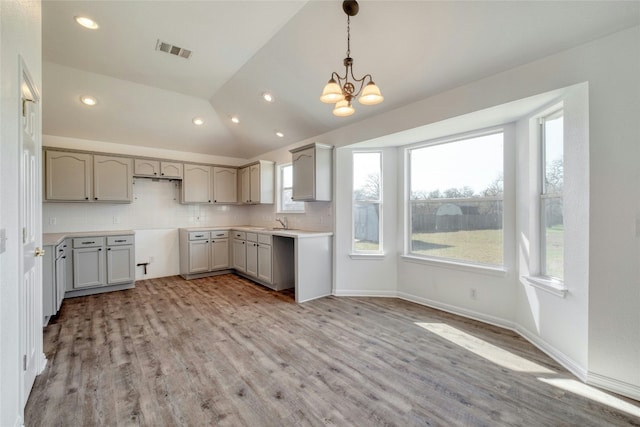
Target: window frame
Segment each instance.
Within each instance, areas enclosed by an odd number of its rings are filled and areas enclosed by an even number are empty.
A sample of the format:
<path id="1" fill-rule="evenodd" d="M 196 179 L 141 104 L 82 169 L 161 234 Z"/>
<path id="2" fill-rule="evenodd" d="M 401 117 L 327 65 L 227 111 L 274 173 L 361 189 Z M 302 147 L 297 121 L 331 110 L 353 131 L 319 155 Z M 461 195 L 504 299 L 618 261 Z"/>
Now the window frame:
<path id="1" fill-rule="evenodd" d="M 365 257 L 372 257 L 384 255 L 383 227 L 384 185 L 383 167 L 384 165 L 384 155 L 382 149 L 371 149 L 369 150 L 355 150 L 351 152 L 351 164 L 352 168 L 351 179 L 351 253 L 352 257 L 356 257 L 360 256 Z M 379 196 L 378 200 L 356 200 L 355 195 L 355 156 L 358 154 L 370 154 L 377 153 L 380 159 L 379 166 Z M 356 249 L 355 226 L 356 201 L 359 204 L 378 205 L 378 250 L 368 250 Z"/>
<path id="2" fill-rule="evenodd" d="M 471 271 L 483 270 L 489 273 L 501 275 L 507 273 L 507 265 L 512 264 L 507 256 L 509 233 L 506 226 L 512 222 L 506 216 L 514 214 L 507 205 L 507 198 L 511 191 L 511 183 L 507 183 L 507 179 L 514 179 L 512 171 L 508 170 L 508 143 L 512 138 L 513 124 L 503 124 L 449 135 L 409 145 L 404 147 L 405 178 L 404 183 L 404 249 L 401 257 L 409 261 Z M 499 199 L 502 203 L 502 264 L 485 263 L 462 259 L 442 257 L 417 253 L 412 251 L 412 220 L 411 177 L 412 173 L 411 160 L 411 152 L 417 149 L 447 144 L 501 133 L 503 138 L 502 163 L 503 182 L 502 195 L 487 197 L 480 199 L 476 198 L 432 199 L 437 201 L 466 200 L 495 201 Z"/>
<path id="3" fill-rule="evenodd" d="M 546 200 L 556 199 L 560 199 L 564 212 L 564 184 L 563 191 L 551 193 L 547 192 L 546 177 L 546 136 L 545 125 L 546 121 L 556 119 L 562 117 L 564 126 L 564 107 L 561 105 L 546 111 L 538 117 L 538 133 L 539 159 L 537 172 L 539 181 L 538 204 L 538 232 L 539 254 L 538 273 L 537 277 L 549 282 L 560 284 L 564 284 L 564 277 L 560 278 L 547 273 L 547 254 L 546 217 Z M 564 132 L 563 134 L 563 169 L 564 167 Z M 563 238 L 563 250 L 562 261 L 564 264 L 564 235 Z"/>
<path id="4" fill-rule="evenodd" d="M 284 191 L 289 188 L 293 191 L 293 187 L 284 187 L 284 181 L 283 176 L 285 168 L 289 167 L 293 168 L 293 163 L 283 163 L 277 165 L 277 193 L 276 197 L 277 199 L 277 203 L 276 214 L 285 214 L 305 213 L 305 202 L 297 201 L 293 201 L 301 205 L 301 209 L 285 209 L 284 204 Z"/>

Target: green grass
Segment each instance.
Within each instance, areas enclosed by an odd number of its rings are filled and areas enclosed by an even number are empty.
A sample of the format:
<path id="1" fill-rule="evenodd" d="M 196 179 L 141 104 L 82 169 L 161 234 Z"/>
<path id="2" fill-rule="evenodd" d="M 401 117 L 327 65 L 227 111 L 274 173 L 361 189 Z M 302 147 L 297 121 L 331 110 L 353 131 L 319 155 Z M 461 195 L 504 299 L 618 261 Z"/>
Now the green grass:
<path id="1" fill-rule="evenodd" d="M 412 235 L 412 252 L 429 256 L 447 258 L 455 260 L 468 261 L 479 263 L 488 264 L 499 265 L 503 264 L 503 243 L 502 230 L 465 230 L 463 231 L 432 233 L 417 233 Z"/>
<path id="2" fill-rule="evenodd" d="M 379 243 L 377 242 L 365 241 L 356 241 L 354 245 L 354 250 L 359 251 L 377 251 L 381 248 L 379 248 Z"/>

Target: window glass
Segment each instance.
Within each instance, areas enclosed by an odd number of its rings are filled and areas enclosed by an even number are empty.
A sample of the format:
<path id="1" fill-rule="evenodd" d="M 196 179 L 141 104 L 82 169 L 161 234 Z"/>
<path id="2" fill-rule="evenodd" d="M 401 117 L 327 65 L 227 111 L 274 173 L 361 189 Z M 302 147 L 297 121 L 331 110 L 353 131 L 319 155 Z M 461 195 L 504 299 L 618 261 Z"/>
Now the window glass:
<path id="1" fill-rule="evenodd" d="M 562 110 L 542 118 L 542 168 L 541 221 L 541 275 L 563 280 L 564 246 L 563 197 L 564 162 L 563 157 L 563 115 Z"/>
<path id="2" fill-rule="evenodd" d="M 382 234 L 381 226 L 382 204 L 382 190 L 381 185 L 382 179 L 381 166 L 382 156 L 381 152 L 353 152 L 353 252 L 382 252 L 381 238 Z"/>
<path id="3" fill-rule="evenodd" d="M 292 201 L 293 189 L 293 169 L 291 164 L 287 164 L 283 165 L 279 165 L 279 180 L 278 209 L 279 212 L 304 212 L 304 202 L 296 201 Z"/>
<path id="4" fill-rule="evenodd" d="M 445 143 L 420 147 L 409 150 L 410 183 L 409 212 L 410 217 L 409 232 L 409 252 L 414 255 L 483 264 L 503 265 L 503 132 L 492 134 L 472 137 Z"/>

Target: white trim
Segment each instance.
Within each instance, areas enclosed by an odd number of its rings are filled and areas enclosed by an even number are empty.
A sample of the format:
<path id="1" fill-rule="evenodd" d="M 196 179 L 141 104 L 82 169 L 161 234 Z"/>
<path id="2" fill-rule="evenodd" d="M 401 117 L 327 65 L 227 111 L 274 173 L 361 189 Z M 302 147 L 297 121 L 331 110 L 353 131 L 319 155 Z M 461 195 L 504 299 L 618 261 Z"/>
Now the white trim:
<path id="1" fill-rule="evenodd" d="M 595 386 L 638 400 L 640 400 L 640 386 L 632 384 L 589 371 L 587 375 L 586 383 Z"/>
<path id="2" fill-rule="evenodd" d="M 402 292 L 397 292 L 398 298 L 447 312 L 453 314 L 468 318 L 499 327 L 515 331 L 515 327 L 514 323 L 510 321 L 471 310 L 465 309 L 425 298 L 413 296 L 413 295 Z"/>
<path id="3" fill-rule="evenodd" d="M 376 297 L 393 298 L 397 298 L 397 291 L 375 290 L 344 290 L 340 289 L 335 291 L 333 295 L 340 297 Z"/>
<path id="4" fill-rule="evenodd" d="M 521 327 L 520 325 L 516 325 L 515 331 L 524 338 L 536 347 L 554 360 L 582 381 L 585 382 L 587 378 L 587 370 L 565 354 L 559 351 L 536 334 L 533 334 L 526 329 Z"/>
<path id="5" fill-rule="evenodd" d="M 557 296 L 561 298 L 565 298 L 567 293 L 569 292 L 568 288 L 563 284 L 565 283 L 559 281 L 542 277 L 522 276 L 520 278 L 521 283 L 535 287 L 549 293 Z"/>
<path id="6" fill-rule="evenodd" d="M 367 253 L 361 252 L 363 253 L 350 253 L 348 254 L 351 259 L 358 260 L 384 260 L 387 254 L 383 253 Z"/>
<path id="7" fill-rule="evenodd" d="M 401 255 L 400 258 L 405 261 L 413 263 L 428 265 L 443 268 L 466 271 L 477 273 L 482 273 L 499 276 L 503 276 L 507 275 L 508 271 L 505 267 L 476 264 L 439 258 L 429 258 L 412 255 Z"/>

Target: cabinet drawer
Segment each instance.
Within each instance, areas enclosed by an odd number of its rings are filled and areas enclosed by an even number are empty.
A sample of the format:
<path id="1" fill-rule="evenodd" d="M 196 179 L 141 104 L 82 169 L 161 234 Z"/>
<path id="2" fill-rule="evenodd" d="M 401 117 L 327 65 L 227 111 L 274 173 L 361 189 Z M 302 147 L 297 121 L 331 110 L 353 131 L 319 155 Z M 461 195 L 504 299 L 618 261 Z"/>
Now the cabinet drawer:
<path id="1" fill-rule="evenodd" d="M 219 239 L 224 238 L 228 238 L 229 236 L 229 231 L 211 231 L 211 237 L 212 239 L 216 238 Z"/>
<path id="2" fill-rule="evenodd" d="M 208 239 L 210 235 L 209 231 L 196 231 L 194 232 L 189 232 L 189 240 L 204 240 Z"/>
<path id="3" fill-rule="evenodd" d="M 63 241 L 62 243 L 59 244 L 55 246 L 55 259 L 57 259 L 64 255 L 65 255 L 66 250 L 66 246 Z"/>
<path id="4" fill-rule="evenodd" d="M 108 236 L 107 239 L 107 245 L 109 246 L 124 245 L 133 245 L 134 243 L 134 236 L 130 235 L 126 235 L 128 236 Z"/>
<path id="5" fill-rule="evenodd" d="M 73 238 L 73 248 L 93 247 L 104 246 L 105 244 L 105 237 L 89 237 L 87 238 Z"/>
<path id="6" fill-rule="evenodd" d="M 246 240 L 246 233 L 242 231 L 234 231 L 233 233 L 233 237 L 240 240 Z"/>
<path id="7" fill-rule="evenodd" d="M 256 233 L 248 232 L 246 234 L 246 240 L 252 242 L 256 242 L 258 241 L 257 236 L 258 236 Z"/>
<path id="8" fill-rule="evenodd" d="M 258 234 L 258 243 L 262 244 L 271 245 L 272 243 L 272 236 L 270 235 L 262 234 Z"/>

